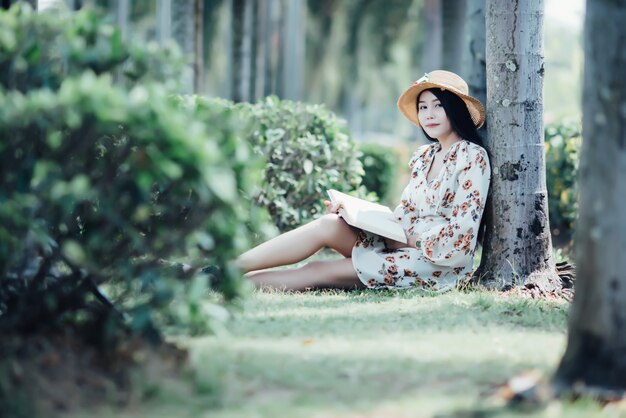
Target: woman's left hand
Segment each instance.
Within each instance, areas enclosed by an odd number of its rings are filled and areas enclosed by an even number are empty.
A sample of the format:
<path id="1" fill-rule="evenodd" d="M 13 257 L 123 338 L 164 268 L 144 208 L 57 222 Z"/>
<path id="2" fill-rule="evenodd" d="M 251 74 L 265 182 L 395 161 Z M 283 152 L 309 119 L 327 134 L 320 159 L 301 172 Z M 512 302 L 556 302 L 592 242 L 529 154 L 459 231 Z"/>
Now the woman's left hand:
<path id="1" fill-rule="evenodd" d="M 419 239 L 419 237 L 414 235 L 412 236 L 408 236 L 407 234 L 407 243 L 404 243 L 386 238 L 385 240 L 386 242 L 387 247 L 391 249 L 411 248 L 415 248 L 416 247 L 416 243 Z"/>

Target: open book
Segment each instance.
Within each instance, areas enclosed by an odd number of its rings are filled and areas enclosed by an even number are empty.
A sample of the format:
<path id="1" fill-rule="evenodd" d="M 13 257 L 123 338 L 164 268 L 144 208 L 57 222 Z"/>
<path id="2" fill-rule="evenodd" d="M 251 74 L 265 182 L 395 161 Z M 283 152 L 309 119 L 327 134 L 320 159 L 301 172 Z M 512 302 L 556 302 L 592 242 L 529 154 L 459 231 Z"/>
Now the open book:
<path id="1" fill-rule="evenodd" d="M 388 207 L 351 196 L 330 188 L 327 192 L 332 202 L 342 202 L 343 206 L 339 211 L 339 215 L 349 224 L 353 226 L 396 241 L 407 243 L 407 239 L 404 231 L 402 227 L 396 220 L 392 212 Z"/>

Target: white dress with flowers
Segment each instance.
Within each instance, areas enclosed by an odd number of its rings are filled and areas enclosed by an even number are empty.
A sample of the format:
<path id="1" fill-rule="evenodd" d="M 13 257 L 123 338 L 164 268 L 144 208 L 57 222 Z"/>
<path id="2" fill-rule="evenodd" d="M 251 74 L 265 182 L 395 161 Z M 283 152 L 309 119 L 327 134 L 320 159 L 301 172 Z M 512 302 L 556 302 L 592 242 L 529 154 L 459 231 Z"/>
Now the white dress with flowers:
<path id="1" fill-rule="evenodd" d="M 465 140 L 452 144 L 444 157 L 442 170 L 430 181 L 426 179 L 435 154 L 442 146 L 437 142 L 420 147 L 410 160 L 411 178 L 401 197 L 401 203 L 394 209 L 394 214 L 409 236 L 418 236 L 421 242 L 421 248 L 388 249 L 382 237 L 360 230 L 358 240 L 352 250 L 352 260 L 360 280 L 369 288 L 404 288 L 415 287 L 444 292 L 454 287 L 458 280 L 471 277 L 478 230 L 486 199 L 490 180 L 490 168 L 486 151 L 482 147 Z"/>

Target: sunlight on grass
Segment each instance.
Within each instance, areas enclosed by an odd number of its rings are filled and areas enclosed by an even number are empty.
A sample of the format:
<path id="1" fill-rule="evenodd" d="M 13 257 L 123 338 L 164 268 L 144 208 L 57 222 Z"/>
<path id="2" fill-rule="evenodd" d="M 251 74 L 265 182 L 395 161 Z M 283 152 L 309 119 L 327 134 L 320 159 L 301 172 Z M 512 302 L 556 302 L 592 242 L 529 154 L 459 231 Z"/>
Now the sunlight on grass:
<path id="1" fill-rule="evenodd" d="M 179 339 L 190 351 L 191 371 L 183 390 L 165 390 L 139 406 L 121 411 L 103 411 L 89 416 L 150 417 L 216 417 L 220 418 L 253 417 L 438 417 L 506 417 L 510 416 L 589 417 L 600 411 L 595 404 L 557 402 L 532 410 L 519 411 L 494 403 L 488 396 L 496 386 L 522 371 L 538 369 L 548 376 L 555 368 L 565 346 L 567 303 L 560 301 L 540 301 L 488 292 L 450 293 L 434 297 L 407 292 L 328 292 L 286 294 L 279 292 L 255 293 L 248 299 L 229 325 L 230 332 L 226 335 Z"/>

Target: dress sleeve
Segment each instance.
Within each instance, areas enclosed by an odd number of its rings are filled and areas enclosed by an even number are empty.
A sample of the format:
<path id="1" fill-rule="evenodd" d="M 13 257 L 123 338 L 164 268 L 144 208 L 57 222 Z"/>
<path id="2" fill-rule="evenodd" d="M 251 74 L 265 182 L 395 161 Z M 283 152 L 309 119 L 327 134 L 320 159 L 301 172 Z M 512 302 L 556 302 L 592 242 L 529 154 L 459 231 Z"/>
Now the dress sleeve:
<path id="1" fill-rule="evenodd" d="M 468 258 L 473 256 L 476 245 L 478 231 L 486 200 L 490 181 L 490 168 L 486 151 L 478 146 L 469 147 L 463 162 L 459 161 L 456 170 L 458 174 L 455 184 L 457 190 L 447 190 L 443 199 L 444 204 L 448 202 L 452 203 L 451 217 L 447 223 L 440 224 L 424 231 L 420 234 L 422 251 L 426 259 L 437 265 L 446 266 L 461 266 L 467 263 Z"/>

